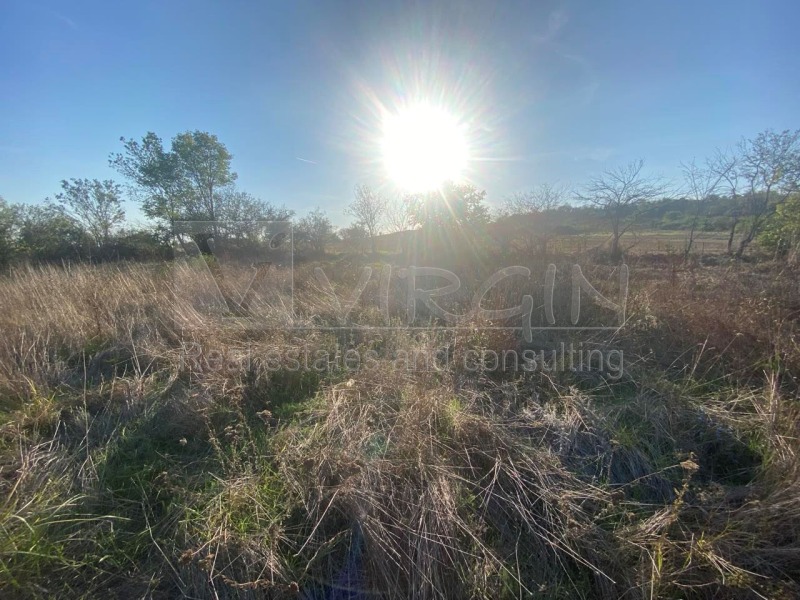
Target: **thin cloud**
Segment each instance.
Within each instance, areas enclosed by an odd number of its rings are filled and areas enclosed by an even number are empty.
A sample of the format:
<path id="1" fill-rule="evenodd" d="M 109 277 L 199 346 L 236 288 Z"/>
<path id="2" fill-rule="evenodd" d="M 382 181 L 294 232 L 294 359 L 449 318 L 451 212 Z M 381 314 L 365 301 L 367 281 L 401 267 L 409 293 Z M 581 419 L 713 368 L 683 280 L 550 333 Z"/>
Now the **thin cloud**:
<path id="1" fill-rule="evenodd" d="M 545 32 L 538 34 L 533 34 L 533 40 L 542 43 L 552 43 L 569 21 L 569 15 L 565 9 L 555 9 L 548 16 Z"/>
<path id="2" fill-rule="evenodd" d="M 307 163 L 316 165 L 317 163 L 315 161 L 299 157 L 295 157 L 296 159 L 296 160 Z"/>
<path id="3" fill-rule="evenodd" d="M 67 16 L 51 10 L 46 10 L 49 15 L 65 24 L 70 28 L 74 30 L 79 30 L 76 22 Z"/>
<path id="4" fill-rule="evenodd" d="M 589 60 L 568 50 L 559 39 L 570 22 L 570 15 L 565 8 L 557 8 L 549 13 L 544 32 L 530 36 L 534 43 L 547 47 L 556 55 L 574 64 L 583 72 L 582 77 L 585 81 L 579 92 L 579 101 L 581 105 L 588 105 L 593 101 L 595 94 L 599 87 L 599 83 L 596 73 Z"/>

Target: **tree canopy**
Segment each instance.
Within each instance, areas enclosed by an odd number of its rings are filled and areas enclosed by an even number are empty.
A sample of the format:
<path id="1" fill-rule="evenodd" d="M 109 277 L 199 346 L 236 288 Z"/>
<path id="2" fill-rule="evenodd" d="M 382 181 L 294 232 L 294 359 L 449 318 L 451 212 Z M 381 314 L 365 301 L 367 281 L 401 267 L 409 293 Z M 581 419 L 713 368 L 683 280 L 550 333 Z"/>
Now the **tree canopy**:
<path id="1" fill-rule="evenodd" d="M 61 183 L 62 191 L 55 196 L 61 205 L 66 215 L 74 219 L 82 225 L 93 239 L 95 245 L 101 247 L 110 243 L 113 230 L 124 221 L 125 214 L 121 204 L 121 187 L 111 180 L 103 180 L 73 179 L 68 181 L 63 179 Z"/>
<path id="2" fill-rule="evenodd" d="M 149 217 L 170 225 L 179 220 L 213 221 L 220 218 L 219 205 L 223 191 L 237 179 L 237 174 L 231 170 L 232 156 L 222 142 L 215 135 L 200 131 L 181 133 L 172 139 L 170 150 L 165 150 L 161 139 L 154 132 L 148 132 L 141 141 L 120 139 L 124 147 L 123 153 L 111 154 L 109 164 L 128 180 L 133 190 L 140 198 L 143 212 Z"/>
<path id="3" fill-rule="evenodd" d="M 458 184 L 451 182 L 446 182 L 440 189 L 415 196 L 413 200 L 412 219 L 414 224 L 424 227 L 453 228 L 463 228 L 469 226 L 479 226 L 488 223 L 490 219 L 489 210 L 485 203 L 486 192 L 478 189 L 471 184 Z"/>

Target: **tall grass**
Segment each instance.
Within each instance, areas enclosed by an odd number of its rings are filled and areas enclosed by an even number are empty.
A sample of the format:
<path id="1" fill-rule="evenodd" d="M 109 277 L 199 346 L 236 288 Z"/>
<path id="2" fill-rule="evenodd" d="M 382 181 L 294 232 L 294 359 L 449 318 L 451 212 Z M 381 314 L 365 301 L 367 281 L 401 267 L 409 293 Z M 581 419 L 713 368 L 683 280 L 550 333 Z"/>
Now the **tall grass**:
<path id="1" fill-rule="evenodd" d="M 675 275 L 642 263 L 633 272 L 628 321 L 611 339 L 587 338 L 587 343 L 624 348 L 626 373 L 617 380 L 602 372 L 508 372 L 468 369 L 458 359 L 466 349 L 526 348 L 516 334 L 466 327 L 455 334 L 436 324 L 421 335 L 407 330 L 330 331 L 310 326 L 337 323 L 335 301 L 310 277 L 297 279 L 306 292 L 296 314 L 256 305 L 262 328 L 234 327 L 175 296 L 176 273 L 158 265 L 23 269 L 0 279 L 0 588 L 4 597 L 380 598 L 790 598 L 800 596 L 800 506 L 798 498 L 797 308 L 791 276 L 770 265 L 701 267 Z M 294 369 L 270 364 L 269 354 L 345 348 L 375 351 L 371 369 Z M 398 352 L 433 350 L 445 343 L 454 349 L 431 370 L 397 369 Z M 361 322 L 383 323 L 373 306 L 377 289 L 368 287 L 356 313 Z M 358 273 L 339 263 L 333 286 L 347 291 Z M 521 288 L 498 289 L 488 301 L 509 306 Z M 591 279 L 611 271 L 599 265 L 584 269 Z M 188 284 L 205 285 L 187 271 Z M 287 330 L 290 321 L 309 328 Z M 403 304 L 400 290 L 390 302 Z M 187 357 L 189 345 L 202 350 Z"/>

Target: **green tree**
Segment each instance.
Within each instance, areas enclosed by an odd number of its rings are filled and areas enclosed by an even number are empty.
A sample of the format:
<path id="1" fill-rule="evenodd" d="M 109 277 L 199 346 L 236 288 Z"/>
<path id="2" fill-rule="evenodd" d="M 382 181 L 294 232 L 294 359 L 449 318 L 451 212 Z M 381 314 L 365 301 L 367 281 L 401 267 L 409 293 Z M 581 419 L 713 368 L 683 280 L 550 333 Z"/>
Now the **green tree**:
<path id="1" fill-rule="evenodd" d="M 180 173 L 184 186 L 184 198 L 190 205 L 189 214 L 193 219 L 214 221 L 218 219 L 218 200 L 222 190 L 237 179 L 237 174 L 231 171 L 230 163 L 233 157 L 215 135 L 199 131 L 181 133 L 172 140 L 172 152 L 177 158 Z"/>
<path id="2" fill-rule="evenodd" d="M 253 238 L 261 230 L 258 221 L 284 221 L 290 219 L 295 212 L 283 206 L 277 207 L 269 202 L 260 199 L 244 191 L 237 190 L 234 186 L 229 186 L 220 192 L 216 208 L 218 218 L 222 223 L 217 234 L 235 239 L 242 239 Z"/>
<path id="3" fill-rule="evenodd" d="M 78 222 L 64 214 L 60 207 L 50 204 L 24 207 L 21 211 L 18 241 L 20 252 L 35 261 L 60 261 L 71 260 L 80 261 L 89 256 L 88 248 L 91 244 L 89 237 Z"/>
<path id="4" fill-rule="evenodd" d="M 324 254 L 327 246 L 334 238 L 335 234 L 335 230 L 330 220 L 322 209 L 316 208 L 301 219 L 294 228 L 294 238 L 296 246 L 302 251 L 319 255 Z"/>
<path id="5" fill-rule="evenodd" d="M 125 260 L 148 261 L 159 261 L 168 260 L 172 254 L 170 245 L 164 244 L 155 228 L 138 226 L 130 228 L 124 228 L 116 233 L 113 246 L 114 258 Z"/>
<path id="6" fill-rule="evenodd" d="M 776 207 L 775 211 L 766 222 L 758 238 L 759 244 L 781 256 L 788 256 L 791 262 L 797 262 L 800 252 L 800 195 L 794 194 L 781 204 Z"/>
<path id="7" fill-rule="evenodd" d="M 486 249 L 486 231 L 485 226 L 490 220 L 489 210 L 485 203 L 486 193 L 470 184 L 459 184 L 447 182 L 438 189 L 427 193 L 414 196 L 410 203 L 411 213 L 411 224 L 415 227 L 415 231 L 404 243 L 405 247 L 404 252 L 415 260 L 447 259 L 452 260 L 467 256 L 466 251 L 472 256 L 480 249 Z"/>
<path id="8" fill-rule="evenodd" d="M 363 253 L 365 249 L 365 243 L 370 237 L 368 232 L 360 223 L 355 223 L 350 226 L 339 230 L 339 236 L 343 242 L 361 253 Z"/>
<path id="9" fill-rule="evenodd" d="M 224 192 L 237 178 L 236 173 L 231 171 L 232 156 L 215 135 L 200 131 L 181 133 L 172 139 L 170 150 L 165 150 L 161 139 L 154 132 L 148 132 L 141 141 L 121 139 L 124 146 L 123 153 L 112 154 L 109 160 L 110 165 L 126 178 L 140 199 L 143 211 L 148 217 L 156 219 L 171 229 L 176 220 L 214 221 L 219 218 L 219 203 Z"/>
<path id="10" fill-rule="evenodd" d="M 121 204 L 121 186 L 110 180 L 100 181 L 96 179 L 74 179 L 61 181 L 62 191 L 55 196 L 61 205 L 65 214 L 79 222 L 92 238 L 97 247 L 107 246 L 110 242 L 114 229 L 124 221 L 125 214 Z"/>
<path id="11" fill-rule="evenodd" d="M 743 215 L 747 220 L 746 229 L 736 252 L 736 257 L 741 258 L 748 247 L 758 235 L 774 210 L 798 189 L 800 181 L 800 130 L 792 131 L 787 130 L 777 133 L 770 129 L 759 134 L 754 139 L 741 142 L 739 149 L 740 158 L 738 163 L 739 175 L 745 183 L 745 195 L 743 199 Z"/>
<path id="12" fill-rule="evenodd" d="M 16 248 L 15 238 L 17 233 L 16 231 L 18 223 L 19 209 L 13 205 L 9 205 L 0 195 L 0 268 L 5 268 L 11 263 L 14 257 Z"/>
<path id="13" fill-rule="evenodd" d="M 128 180 L 131 189 L 141 202 L 142 210 L 147 217 L 161 221 L 171 229 L 175 221 L 187 217 L 188 213 L 187 208 L 186 187 L 181 170 L 177 154 L 164 150 L 162 140 L 154 132 L 148 132 L 140 142 L 132 139 L 119 138 L 124 148 L 123 152 L 111 154 L 109 164 Z"/>
<path id="14" fill-rule="evenodd" d="M 439 189 L 428 193 L 415 196 L 413 201 L 412 216 L 413 224 L 431 228 L 460 229 L 480 227 L 489 222 L 490 218 L 489 210 L 485 203 L 486 191 L 476 189 L 472 184 L 456 184 L 452 182 L 447 182 Z"/>

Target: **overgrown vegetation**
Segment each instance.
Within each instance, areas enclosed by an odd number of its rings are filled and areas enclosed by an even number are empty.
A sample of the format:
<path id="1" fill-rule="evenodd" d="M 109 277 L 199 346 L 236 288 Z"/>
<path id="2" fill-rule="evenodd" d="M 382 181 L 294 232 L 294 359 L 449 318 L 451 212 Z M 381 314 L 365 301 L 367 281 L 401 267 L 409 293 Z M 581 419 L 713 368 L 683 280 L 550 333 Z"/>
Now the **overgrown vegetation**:
<path id="1" fill-rule="evenodd" d="M 177 301 L 169 264 L 17 268 L 0 280 L 0 426 L 1 470 L 0 587 L 4 597 L 384 598 L 792 598 L 800 594 L 800 529 L 798 435 L 797 273 L 779 261 L 748 265 L 718 257 L 677 272 L 644 255 L 632 258 L 627 321 L 612 335 L 573 333 L 568 341 L 626 353 L 624 374 L 612 378 L 606 369 L 498 370 L 483 362 L 466 369 L 466 352 L 536 349 L 557 342 L 552 332 L 542 331 L 528 344 L 516 333 L 489 329 L 477 321 L 455 333 L 433 320 L 425 331 L 320 328 L 338 322 L 336 303 L 311 278 L 314 264 L 303 266 L 294 279 L 305 296 L 294 315 L 265 312 L 259 316 L 270 329 L 234 327 Z M 300 358 L 308 352 L 371 351 L 372 362 L 354 368 L 340 361 L 317 369 L 274 363 L 274 354 Z M 579 261 L 587 278 L 605 293 L 614 289 L 613 268 L 582 257 L 554 257 L 560 268 Z M 358 324 L 381 325 L 381 317 L 373 309 L 378 283 L 371 282 L 352 312 Z M 359 262 L 337 262 L 330 283 L 346 298 L 358 277 Z M 398 368 L 398 356 L 417 350 L 425 356 L 444 347 L 433 369 Z M 468 262 L 468 290 L 494 269 L 484 248 L 484 262 Z M 486 298 L 489 305 L 507 307 L 519 299 L 518 282 Z M 543 274 L 546 266 L 524 253 L 507 258 Z M 405 302 L 402 289 L 392 287 L 392 302 Z"/>
<path id="2" fill-rule="evenodd" d="M 585 202 L 572 207 L 565 187 L 547 186 L 509 198 L 503 212 L 492 219 L 484 192 L 464 183 L 392 201 L 362 185 L 348 211 L 356 222 L 340 233 L 318 208 L 294 224 L 295 265 L 256 252 L 286 239 L 286 231 L 268 239 L 256 223 L 294 215 L 235 188 L 230 153 L 213 134 L 189 132 L 176 136 L 168 150 L 152 132 L 111 158 L 155 226 L 136 231 L 123 228 L 122 188 L 112 181 L 64 180 L 57 204 L 0 206 L 0 489 L 0 590 L 9 597 L 382 598 L 791 598 L 800 595 L 800 523 L 798 451 L 797 239 L 798 133 L 766 133 L 706 162 L 684 167 L 689 189 L 682 194 L 643 172 L 642 161 L 600 175 L 575 195 Z M 632 273 L 625 321 L 600 331 L 621 304 L 584 302 L 581 312 L 590 329 L 569 330 L 578 320 L 569 286 L 584 276 L 583 294 L 614 297 L 628 267 Z M 527 310 L 533 331 L 497 328 Z M 655 230 L 674 233 L 664 248 L 641 245 Z M 255 268 L 230 268 L 237 251 Z M 755 260 L 741 260 L 754 241 L 761 245 Z M 462 277 L 440 287 L 447 267 Z M 430 297 L 406 292 L 418 280 Z M 578 369 L 564 347 L 580 348 Z M 291 301 L 279 292 L 289 281 L 295 287 Z M 179 231 L 184 220 L 211 223 Z M 431 299 L 452 294 L 445 309 Z M 417 327 L 404 327 L 413 307 Z M 706 233 L 719 232 L 707 252 Z"/>

